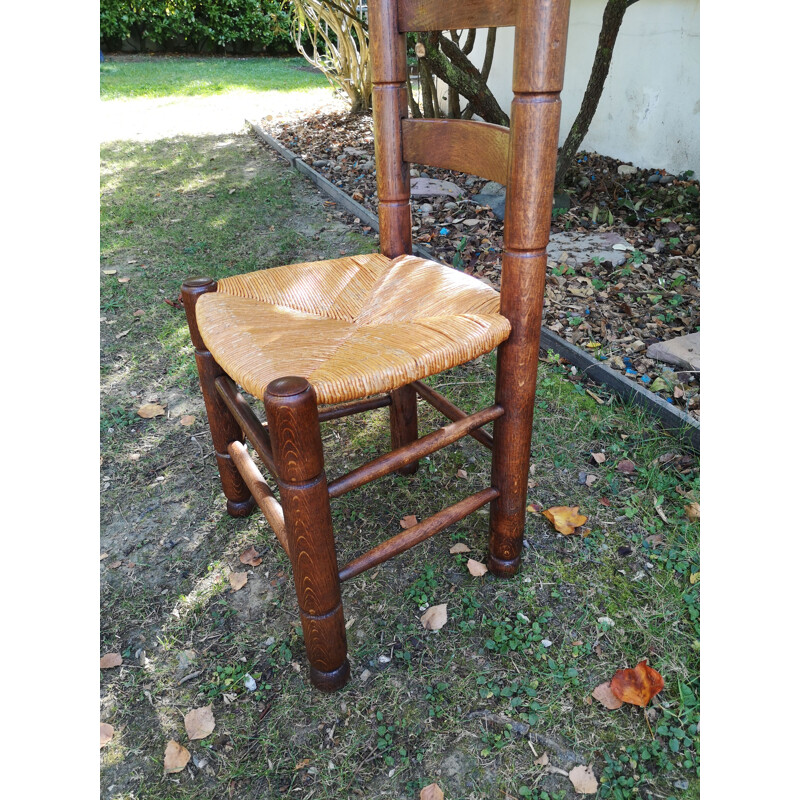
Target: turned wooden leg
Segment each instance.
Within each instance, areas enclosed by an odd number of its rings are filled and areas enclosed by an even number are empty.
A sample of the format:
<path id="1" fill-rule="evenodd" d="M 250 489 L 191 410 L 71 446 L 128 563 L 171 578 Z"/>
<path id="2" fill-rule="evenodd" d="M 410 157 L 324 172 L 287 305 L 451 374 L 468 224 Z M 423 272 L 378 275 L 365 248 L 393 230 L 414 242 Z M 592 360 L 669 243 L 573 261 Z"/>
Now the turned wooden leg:
<path id="1" fill-rule="evenodd" d="M 350 671 L 336 555 L 315 392 L 303 377 L 286 377 L 270 382 L 264 398 L 285 521 L 286 530 L 312 683 L 321 690 L 332 691 L 342 687 L 349 678 Z"/>
<path id="2" fill-rule="evenodd" d="M 410 386 L 405 386 L 391 392 L 390 418 L 391 440 L 391 446 L 392 450 L 415 441 L 418 437 L 417 398 L 416 391 Z M 418 470 L 419 461 L 414 461 L 396 471 L 402 475 L 412 475 Z"/>
<path id="3" fill-rule="evenodd" d="M 504 415 L 494 422 L 493 435 L 492 484 L 501 494 L 490 505 L 490 533 L 488 567 L 498 577 L 512 577 L 519 569 L 523 544 L 530 459 L 532 423 L 538 360 L 538 346 L 541 321 L 541 302 L 546 264 L 546 254 L 523 254 L 506 252 L 503 263 L 503 290 L 510 289 L 502 298 L 533 297 L 533 301 L 513 309 L 503 310 L 501 299 L 501 313 L 512 315 L 515 323 L 510 336 L 498 349 L 496 400 L 504 409 Z"/>
<path id="4" fill-rule="evenodd" d="M 248 516 L 255 509 L 255 501 L 227 452 L 228 445 L 233 441 L 244 442 L 244 437 L 241 428 L 217 392 L 214 383 L 217 377 L 226 374 L 206 348 L 196 322 L 195 305 L 199 296 L 207 292 L 217 291 L 217 284 L 212 278 L 188 278 L 181 288 L 181 294 L 195 352 L 197 367 L 223 490 L 227 500 L 227 512 L 234 517 Z"/>

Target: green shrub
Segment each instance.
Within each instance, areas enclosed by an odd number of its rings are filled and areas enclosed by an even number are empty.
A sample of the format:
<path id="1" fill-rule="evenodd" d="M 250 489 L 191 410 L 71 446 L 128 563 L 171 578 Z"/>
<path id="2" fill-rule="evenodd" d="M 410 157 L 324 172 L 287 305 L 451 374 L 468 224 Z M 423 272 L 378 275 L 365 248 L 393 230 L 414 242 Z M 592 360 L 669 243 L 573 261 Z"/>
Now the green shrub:
<path id="1" fill-rule="evenodd" d="M 284 7 L 282 0 L 100 0 L 100 26 L 101 40 L 111 49 L 117 49 L 126 41 L 140 48 L 145 39 L 164 49 L 180 48 L 195 51 L 210 49 L 223 49 L 230 45 L 245 43 L 258 48 L 269 48 L 274 51 L 284 51 L 292 48 L 290 11 Z"/>

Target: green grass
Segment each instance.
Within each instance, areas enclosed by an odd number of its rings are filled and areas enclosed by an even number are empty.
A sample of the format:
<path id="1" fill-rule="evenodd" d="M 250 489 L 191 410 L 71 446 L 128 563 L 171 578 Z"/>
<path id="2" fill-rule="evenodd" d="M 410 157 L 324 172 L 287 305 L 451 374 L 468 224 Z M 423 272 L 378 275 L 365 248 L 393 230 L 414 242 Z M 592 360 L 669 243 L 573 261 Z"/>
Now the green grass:
<path id="1" fill-rule="evenodd" d="M 101 525 L 102 652 L 121 651 L 125 665 L 101 674 L 101 719 L 115 726 L 115 739 L 101 753 L 103 796 L 147 799 L 388 797 L 415 800 L 421 787 L 436 780 L 449 798 L 576 799 L 568 780 L 535 764 L 531 747 L 562 769 L 592 762 L 603 799 L 698 797 L 699 643 L 698 523 L 687 520 L 683 507 L 699 497 L 699 463 L 643 413 L 595 386 L 600 406 L 553 356 L 540 363 L 528 495 L 532 509 L 575 504 L 589 517 L 584 536 L 563 537 L 535 510 L 527 513 L 522 569 L 511 581 L 469 575 L 466 557 L 485 561 L 488 517 L 485 509 L 407 553 L 347 583 L 342 590 L 353 680 L 334 696 L 310 690 L 289 561 L 260 515 L 237 521 L 226 516 L 183 312 L 168 305 L 187 274 L 220 276 L 276 265 L 376 250 L 375 237 L 344 225 L 313 188 L 252 139 L 239 135 L 176 138 L 152 143 L 114 142 L 102 150 L 101 270 L 100 281 L 101 327 Z M 412 513 L 421 519 L 490 483 L 490 455 L 469 437 L 426 459 L 412 478 L 389 477 L 334 500 L 332 510 L 341 563 L 399 531 L 400 518 Z M 383 409 L 323 424 L 328 474 L 339 475 L 389 448 L 388 413 Z M 631 705 L 613 712 L 585 701 L 595 686 L 644 658 L 663 674 L 666 687 L 652 705 L 653 719 Z M 429 380 L 467 412 L 492 403 L 495 357 L 490 355 Z M 217 728 L 207 740 L 188 742 L 182 715 L 204 704 L 213 705 Z M 173 737 L 206 765 L 163 777 L 163 747 Z M 232 594 L 225 576 L 228 569 L 242 570 L 238 555 L 251 544 L 264 554 L 244 589 Z M 422 630 L 420 605 L 448 603 L 449 622 L 439 633 Z M 143 421 L 135 410 L 150 399 L 164 403 L 168 415 Z M 179 661 L 191 650 L 200 675 L 180 684 Z M 444 420 L 422 403 L 420 433 L 437 428 Z M 615 468 L 626 457 L 637 465 L 630 477 Z M 448 553 L 457 540 L 473 549 L 467 556 Z M 591 489 L 578 481 L 581 471 L 598 476 Z M 255 693 L 243 688 L 247 672 L 258 682 Z M 603 451 L 608 459 L 598 466 L 590 454 Z M 187 413 L 197 418 L 189 427 L 179 422 Z"/>
<path id="2" fill-rule="evenodd" d="M 187 58 L 158 56 L 154 57 L 118 58 L 111 56 L 100 66 L 101 82 L 101 100 L 219 95 L 236 91 L 258 92 L 273 91 L 285 92 L 309 90 L 329 86 L 324 76 L 310 69 L 308 63 L 303 58 Z"/>

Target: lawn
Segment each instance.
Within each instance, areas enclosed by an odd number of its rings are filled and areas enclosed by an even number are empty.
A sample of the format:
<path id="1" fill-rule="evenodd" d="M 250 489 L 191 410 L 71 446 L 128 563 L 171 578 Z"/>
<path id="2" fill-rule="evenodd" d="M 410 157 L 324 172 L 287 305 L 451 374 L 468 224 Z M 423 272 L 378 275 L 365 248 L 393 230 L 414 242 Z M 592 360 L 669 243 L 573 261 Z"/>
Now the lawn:
<path id="1" fill-rule="evenodd" d="M 329 86 L 323 74 L 314 71 L 301 57 L 285 58 L 218 58 L 146 56 L 111 56 L 100 66 L 101 78 L 101 99 L 108 100 L 185 96 L 210 96 L 239 91 L 250 92 L 282 92 L 312 89 Z"/>
<path id="2" fill-rule="evenodd" d="M 100 301 L 101 309 L 101 653 L 121 652 L 123 665 L 101 672 L 101 719 L 116 730 L 101 754 L 102 797 L 165 800 L 184 798 L 418 798 L 421 787 L 437 781 L 447 798 L 578 798 L 564 772 L 591 763 L 602 798 L 696 798 L 699 784 L 699 525 L 684 509 L 699 498 L 699 461 L 644 414 L 595 386 L 596 401 L 557 358 L 542 352 L 533 436 L 526 543 L 520 575 L 507 581 L 470 575 L 466 559 L 486 560 L 487 515 L 480 513 L 343 587 L 353 680 L 334 696 L 310 688 L 289 562 L 260 514 L 234 521 L 225 513 L 183 311 L 173 306 L 182 279 L 191 274 L 227 275 L 281 264 L 376 250 L 375 238 L 321 198 L 311 185 L 249 136 L 229 135 L 109 143 L 102 148 Z M 488 453 L 469 438 L 428 458 L 413 478 L 391 476 L 333 501 L 334 525 L 342 563 L 398 531 L 405 514 L 422 518 L 489 483 Z M 249 59 L 240 73 L 233 60 L 152 59 L 103 69 L 104 97 L 156 92 L 190 94 L 193 81 L 220 81 L 221 90 L 256 86 L 255 68 L 285 73 L 290 62 Z M 324 424 L 328 475 L 338 475 L 389 448 L 388 413 L 384 409 Z M 664 676 L 665 687 L 648 708 L 605 709 L 590 697 L 594 687 L 644 658 Z M 469 412 L 492 403 L 493 355 L 430 379 L 430 383 Z M 558 505 L 578 506 L 589 518 L 581 533 L 567 537 L 556 533 L 540 511 Z M 217 727 L 203 740 L 188 741 L 183 715 L 206 704 L 213 707 Z M 180 774 L 163 775 L 164 748 L 171 738 L 188 748 L 194 758 Z M 449 622 L 438 632 L 422 630 L 422 607 L 447 602 Z M 421 432 L 433 430 L 443 419 L 421 404 Z M 149 401 L 162 404 L 165 415 L 143 420 L 135 412 Z M 254 568 L 242 566 L 238 555 L 253 545 L 264 559 Z M 230 571 L 248 571 L 248 585 L 234 593 L 227 578 Z M 468 555 L 449 554 L 456 541 L 472 549 Z M 257 683 L 252 693 L 243 686 L 248 673 Z"/>

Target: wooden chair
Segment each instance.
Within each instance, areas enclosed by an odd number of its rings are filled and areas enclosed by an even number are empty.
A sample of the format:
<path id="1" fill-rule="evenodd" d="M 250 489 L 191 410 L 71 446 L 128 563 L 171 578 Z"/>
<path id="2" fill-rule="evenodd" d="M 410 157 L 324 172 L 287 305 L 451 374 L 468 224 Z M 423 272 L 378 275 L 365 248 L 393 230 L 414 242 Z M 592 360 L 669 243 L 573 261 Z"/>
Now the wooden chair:
<path id="1" fill-rule="evenodd" d="M 292 562 L 311 679 L 320 690 L 336 690 L 350 677 L 340 583 L 420 543 L 490 502 L 488 568 L 497 576 L 513 576 L 519 568 L 523 538 L 534 397 L 565 55 L 569 0 L 369 0 L 369 18 L 380 230 L 380 254 L 286 266 L 222 279 L 190 278 L 181 286 L 228 513 L 238 518 L 260 506 Z M 510 129 L 473 121 L 407 118 L 406 32 L 516 25 Z M 467 435 L 471 435 L 492 451 L 491 485 L 378 545 L 344 566 L 338 565 L 329 501 L 389 473 L 413 474 L 419 459 Z M 501 294 L 473 277 L 412 256 L 408 162 L 466 171 L 508 185 Z M 319 422 L 382 407 L 389 405 L 392 451 L 328 483 L 325 471 Z M 420 380 L 497 348 L 498 352 L 495 404 L 468 415 Z M 417 397 L 423 398 L 452 422 L 431 434 L 417 438 Z M 245 447 L 246 438 L 277 481 L 281 499 L 279 504 Z M 235 385 L 265 402 L 267 426 L 261 424 Z M 480 428 L 494 420 L 493 437 Z"/>

